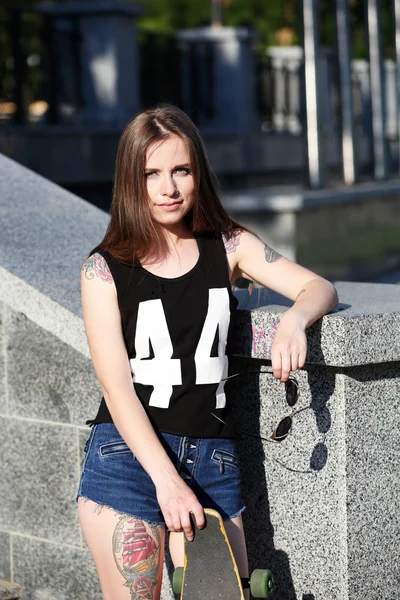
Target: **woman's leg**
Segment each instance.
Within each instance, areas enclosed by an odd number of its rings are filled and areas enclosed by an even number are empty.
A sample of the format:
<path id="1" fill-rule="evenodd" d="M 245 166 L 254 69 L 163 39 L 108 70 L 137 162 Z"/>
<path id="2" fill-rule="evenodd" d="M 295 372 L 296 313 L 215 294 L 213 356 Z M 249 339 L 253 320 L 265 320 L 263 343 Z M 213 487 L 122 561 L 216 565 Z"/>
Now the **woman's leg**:
<path id="1" fill-rule="evenodd" d="M 242 578 L 248 578 L 249 575 L 248 566 L 247 552 L 243 527 L 242 516 L 238 515 L 237 517 L 224 521 L 224 524 L 233 553 L 238 567 L 239 573 Z M 174 567 L 183 566 L 184 562 L 184 542 L 182 533 L 169 533 L 169 548 Z M 244 592 L 246 600 L 250 598 L 249 590 L 247 588 Z"/>
<path id="2" fill-rule="evenodd" d="M 104 600 L 141 600 L 146 593 L 151 595 L 152 600 L 160 600 L 165 532 L 165 527 L 149 523 L 142 520 L 118 513 L 112 509 L 100 506 L 90 500 L 80 497 L 78 503 L 78 511 L 81 527 L 85 538 L 96 565 Z"/>

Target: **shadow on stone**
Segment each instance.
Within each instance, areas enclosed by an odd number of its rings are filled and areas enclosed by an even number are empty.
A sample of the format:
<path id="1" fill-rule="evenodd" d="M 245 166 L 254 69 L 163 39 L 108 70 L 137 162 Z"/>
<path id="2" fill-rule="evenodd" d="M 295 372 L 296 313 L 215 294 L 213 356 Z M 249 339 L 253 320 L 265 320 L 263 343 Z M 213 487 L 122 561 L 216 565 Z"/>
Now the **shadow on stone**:
<path id="1" fill-rule="evenodd" d="M 274 596 L 275 600 L 296 600 L 296 596 L 291 575 L 289 559 L 286 553 L 274 547 L 274 532 L 270 516 L 270 506 L 264 468 L 265 457 L 262 439 L 248 436 L 239 432 L 237 438 L 243 488 L 243 499 L 247 509 L 243 514 L 243 519 L 247 542 L 250 574 L 255 568 L 264 568 L 269 569 L 273 572 L 275 580 L 275 589 Z M 259 378 L 254 376 L 246 377 L 246 396 L 245 400 L 246 430 L 255 435 L 260 435 L 260 401 Z M 234 401 L 235 420 L 239 427 L 243 419 L 243 392 L 241 388 L 242 378 L 233 378 L 227 387 L 227 391 L 231 393 Z M 241 359 L 239 370 L 246 371 L 246 364 Z M 232 364 L 232 372 L 238 372 L 238 367 L 233 359 Z M 249 362 L 247 369 L 252 368 Z M 247 476 L 251 469 L 251 477 Z"/>
<path id="2" fill-rule="evenodd" d="M 274 530 L 271 521 L 269 496 L 265 472 L 265 462 L 266 458 L 260 428 L 262 420 L 260 413 L 261 399 L 261 377 L 249 373 L 248 376 L 235 377 L 226 384 L 226 392 L 232 394 L 235 422 L 241 431 L 245 430 L 248 434 L 239 432 L 237 438 L 243 485 L 243 498 L 247 508 L 243 515 L 248 548 L 250 573 L 256 568 L 267 568 L 273 572 L 275 580 L 274 599 L 279 600 L 297 600 L 292 577 L 289 557 L 284 551 L 276 549 L 274 543 Z M 309 448 L 309 472 L 320 472 L 328 462 L 329 451 L 324 439 L 331 427 L 331 413 L 327 405 L 335 389 L 335 373 L 327 367 L 316 368 L 306 368 L 306 374 L 311 393 L 309 408 L 314 412 L 317 429 L 322 434 L 322 438 L 316 445 L 314 441 Z M 254 371 L 254 361 L 242 358 L 234 358 L 231 362 L 231 373 Z M 252 325 L 250 313 L 242 311 L 239 316 L 241 328 L 251 332 Z M 257 369 L 271 369 L 271 361 L 257 360 Z M 251 334 L 241 337 L 241 344 L 248 345 L 249 355 L 251 352 Z M 314 349 L 320 353 L 320 335 L 314 341 Z M 316 600 L 313 594 L 302 595 L 302 600 Z M 322 327 L 317 323 L 316 328 L 320 334 Z"/>

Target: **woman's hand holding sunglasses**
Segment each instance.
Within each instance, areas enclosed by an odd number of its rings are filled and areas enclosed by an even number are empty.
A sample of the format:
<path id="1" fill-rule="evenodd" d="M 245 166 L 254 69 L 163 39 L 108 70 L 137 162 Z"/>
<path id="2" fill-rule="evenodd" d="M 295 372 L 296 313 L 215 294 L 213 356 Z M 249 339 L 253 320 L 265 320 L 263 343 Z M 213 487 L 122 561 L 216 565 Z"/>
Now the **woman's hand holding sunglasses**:
<path id="1" fill-rule="evenodd" d="M 288 381 L 291 372 L 303 367 L 305 363 L 307 351 L 307 344 L 304 321 L 298 313 L 288 310 L 282 317 L 276 331 L 271 350 L 271 354 L 272 370 L 275 377 L 283 382 Z"/>

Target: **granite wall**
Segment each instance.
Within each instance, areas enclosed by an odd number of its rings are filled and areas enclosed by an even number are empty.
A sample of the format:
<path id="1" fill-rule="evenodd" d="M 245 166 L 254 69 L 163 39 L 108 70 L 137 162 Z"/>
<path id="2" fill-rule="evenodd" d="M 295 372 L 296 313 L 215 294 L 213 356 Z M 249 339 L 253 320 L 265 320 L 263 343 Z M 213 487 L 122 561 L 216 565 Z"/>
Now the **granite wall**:
<path id="1" fill-rule="evenodd" d="M 238 313 L 236 358 L 232 370 L 245 373 L 230 381 L 235 401 L 244 495 L 247 510 L 244 514 L 251 567 L 271 567 L 276 575 L 276 600 L 374 600 L 399 599 L 400 484 L 398 443 L 400 370 L 400 286 L 337 283 L 341 305 L 308 330 L 309 353 L 306 367 L 295 375 L 301 393 L 293 410 L 286 403 L 284 386 L 268 375 L 256 373 L 267 368 L 273 333 L 282 312 L 289 303 L 267 291 L 254 292 L 249 306 Z M 91 600 L 101 598 L 94 566 L 78 527 L 75 500 L 83 448 L 88 431 L 83 422 L 97 407 L 100 391 L 91 366 L 80 313 L 79 271 L 82 261 L 104 232 L 109 217 L 99 210 L 0 155 L 0 212 L 3 224 L 0 249 L 0 577 L 23 585 L 24 600 Z M 293 413 L 293 432 L 279 444 L 269 439 L 280 419 Z M 172 599 L 167 568 L 162 600 Z"/>

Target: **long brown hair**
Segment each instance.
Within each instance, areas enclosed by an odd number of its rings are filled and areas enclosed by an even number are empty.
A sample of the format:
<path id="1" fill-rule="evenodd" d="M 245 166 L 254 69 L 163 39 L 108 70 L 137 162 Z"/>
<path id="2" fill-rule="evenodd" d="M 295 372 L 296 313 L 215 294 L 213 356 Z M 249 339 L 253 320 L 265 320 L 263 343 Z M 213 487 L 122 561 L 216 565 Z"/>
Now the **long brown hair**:
<path id="1" fill-rule="evenodd" d="M 91 253 L 104 249 L 122 261 L 129 262 L 151 258 L 156 260 L 164 256 L 168 252 L 167 242 L 162 227 L 153 219 L 147 195 L 145 175 L 146 154 L 150 145 L 163 140 L 172 135 L 178 135 L 187 145 L 190 157 L 191 169 L 196 188 L 196 199 L 194 205 L 185 218 L 189 227 L 194 234 L 209 232 L 230 232 L 239 227 L 243 229 L 225 210 L 219 197 L 217 181 L 209 163 L 201 136 L 191 119 L 180 109 L 172 105 L 163 105 L 139 113 L 130 120 L 122 132 L 117 153 L 110 221 L 103 240 Z"/>

